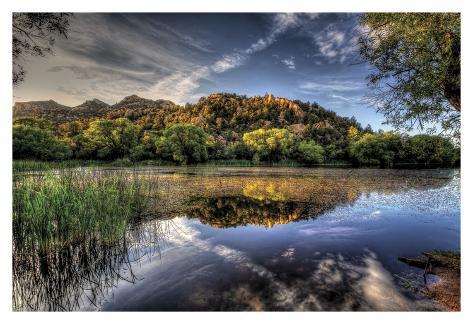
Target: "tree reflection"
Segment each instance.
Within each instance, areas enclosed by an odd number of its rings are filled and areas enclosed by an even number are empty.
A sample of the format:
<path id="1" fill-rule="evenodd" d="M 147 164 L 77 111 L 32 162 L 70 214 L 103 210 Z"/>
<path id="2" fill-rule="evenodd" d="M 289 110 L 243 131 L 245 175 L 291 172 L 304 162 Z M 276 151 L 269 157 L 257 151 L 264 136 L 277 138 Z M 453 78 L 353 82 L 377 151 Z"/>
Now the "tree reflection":
<path id="1" fill-rule="evenodd" d="M 193 202 L 188 210 L 188 215 L 193 218 L 198 218 L 200 222 L 219 228 L 234 227 L 248 225 L 257 225 L 269 228 L 279 224 L 286 224 L 290 222 L 311 218 L 315 218 L 327 211 L 334 208 L 339 204 L 350 202 L 347 200 L 339 201 L 338 204 L 331 201 L 320 201 L 316 203 L 311 203 L 291 201 L 282 201 L 258 200 L 242 196 L 228 196 L 224 197 L 215 197 L 198 199 Z"/>
<path id="2" fill-rule="evenodd" d="M 71 245 L 60 251 L 44 253 L 40 250 L 35 251 L 14 249 L 13 258 L 13 296 L 12 301 L 14 310 L 70 311 L 85 308 L 97 308 L 110 289 L 122 280 L 134 283 L 137 279 L 131 267 L 140 261 L 144 256 L 159 252 L 159 245 L 169 231 L 169 224 L 158 221 L 152 221 L 135 226 L 124 236 L 106 242 L 98 238 L 91 238 L 77 244 Z"/>

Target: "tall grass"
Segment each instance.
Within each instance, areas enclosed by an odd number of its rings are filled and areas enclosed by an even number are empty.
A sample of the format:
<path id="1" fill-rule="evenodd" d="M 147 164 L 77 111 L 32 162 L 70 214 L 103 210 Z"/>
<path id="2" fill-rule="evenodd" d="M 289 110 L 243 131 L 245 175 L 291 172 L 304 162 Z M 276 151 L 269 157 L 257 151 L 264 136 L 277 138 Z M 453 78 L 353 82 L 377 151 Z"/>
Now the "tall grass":
<path id="1" fill-rule="evenodd" d="M 13 172 L 38 171 L 53 170 L 74 168 L 83 167 L 92 167 L 96 166 L 109 167 L 128 167 L 151 166 L 168 166 L 177 165 L 174 163 L 169 161 L 157 160 L 146 160 L 134 162 L 125 158 L 111 161 L 91 160 L 75 160 L 53 161 L 27 160 L 13 160 Z"/>
<path id="2" fill-rule="evenodd" d="M 146 207 L 147 196 L 144 184 L 128 174 L 120 174 L 106 175 L 99 172 L 70 172 L 62 171 L 54 173 L 50 171 L 43 175 L 27 176 L 17 176 L 13 185 L 13 224 L 14 244 L 15 248 L 28 248 L 46 250 L 54 250 L 80 241 L 90 237 L 99 238 L 104 241 L 112 240 L 118 236 L 123 235 L 128 225 L 135 217 L 139 217 Z"/>

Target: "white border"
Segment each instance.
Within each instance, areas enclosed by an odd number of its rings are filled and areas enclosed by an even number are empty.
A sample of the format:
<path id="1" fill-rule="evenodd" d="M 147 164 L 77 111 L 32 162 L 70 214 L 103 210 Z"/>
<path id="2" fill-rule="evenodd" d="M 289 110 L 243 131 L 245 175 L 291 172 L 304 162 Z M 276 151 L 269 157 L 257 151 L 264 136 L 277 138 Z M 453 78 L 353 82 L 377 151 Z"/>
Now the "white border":
<path id="1" fill-rule="evenodd" d="M 331 323 L 337 321 L 348 323 L 359 321 L 366 323 L 385 323 L 424 322 L 429 323 L 464 320 L 472 313 L 471 293 L 472 281 L 468 274 L 472 271 L 471 263 L 472 239 L 468 232 L 473 230 L 473 193 L 471 185 L 473 179 L 471 142 L 473 129 L 472 110 L 472 70 L 473 13 L 466 0 L 435 1 L 431 0 L 392 0 L 388 1 L 362 0 L 327 0 L 323 1 L 311 0 L 193 0 L 126 0 L 85 0 L 75 1 L 53 0 L 9 0 L 0 2 L 1 74 L 0 141 L 1 145 L 0 194 L 2 215 L 0 215 L 0 265 L 1 322 L 8 323 L 23 321 L 38 323 L 63 322 L 74 323 L 108 321 L 127 323 L 139 321 L 168 321 L 172 323 L 187 321 L 193 324 L 197 321 L 229 324 L 244 321 L 268 321 L 286 323 L 290 321 L 326 321 Z M 377 11 L 453 11 L 462 13 L 462 103 L 463 107 L 462 118 L 462 218 L 462 313 L 263 313 L 131 313 L 79 313 L 75 314 L 41 313 L 11 313 L 11 140 L 11 112 L 12 102 L 11 71 L 11 13 L 15 11 L 49 11 L 96 12 L 354 12 Z"/>

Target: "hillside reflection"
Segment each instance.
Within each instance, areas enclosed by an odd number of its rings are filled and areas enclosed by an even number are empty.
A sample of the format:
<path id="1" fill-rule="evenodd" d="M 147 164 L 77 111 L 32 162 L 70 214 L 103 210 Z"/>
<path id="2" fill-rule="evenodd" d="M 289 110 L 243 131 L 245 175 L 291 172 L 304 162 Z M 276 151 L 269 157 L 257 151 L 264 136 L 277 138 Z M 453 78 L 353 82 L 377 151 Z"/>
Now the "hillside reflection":
<path id="1" fill-rule="evenodd" d="M 418 180 L 404 183 L 396 187 L 389 181 L 370 182 L 369 179 L 333 179 L 281 177 L 269 178 L 238 178 L 215 179 L 214 183 L 208 182 L 204 183 L 205 189 L 195 197 L 190 189 L 187 194 L 190 197 L 183 212 L 189 217 L 216 228 L 223 228 L 252 225 L 270 228 L 276 225 L 285 224 L 290 222 L 316 218 L 322 214 L 339 206 L 355 202 L 361 195 L 376 191 L 388 193 L 409 189 L 420 188 L 424 189 L 436 187 L 440 184 L 444 184 L 444 179 L 434 180 L 430 182 Z"/>
<path id="2" fill-rule="evenodd" d="M 250 225 L 264 226 L 271 229 L 274 225 L 285 224 L 294 221 L 311 218 L 315 218 L 319 215 L 331 209 L 335 208 L 337 204 L 332 202 L 325 204 L 321 202 L 318 204 L 302 202 L 285 201 L 258 200 L 242 196 L 226 196 L 228 197 L 208 198 L 204 198 L 194 201 L 188 211 L 188 216 L 192 218 L 197 218 L 201 223 L 210 225 L 217 228 L 223 228 Z"/>

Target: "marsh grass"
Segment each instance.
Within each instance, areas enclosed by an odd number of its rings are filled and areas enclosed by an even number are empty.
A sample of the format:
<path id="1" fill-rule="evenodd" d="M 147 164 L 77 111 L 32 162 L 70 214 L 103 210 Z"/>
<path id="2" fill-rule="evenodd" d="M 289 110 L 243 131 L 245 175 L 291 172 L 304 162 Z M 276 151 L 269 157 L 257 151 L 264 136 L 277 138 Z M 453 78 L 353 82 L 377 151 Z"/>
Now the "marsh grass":
<path id="1" fill-rule="evenodd" d="M 65 246 L 93 237 L 99 239 L 104 242 L 111 241 L 123 235 L 131 221 L 142 214 L 146 208 L 148 189 L 146 184 L 129 173 L 120 173 L 106 174 L 99 172 L 70 172 L 64 171 L 49 171 L 43 174 L 25 175 L 16 175 L 13 185 L 13 226 L 14 248 L 22 250 L 27 249 L 47 251 L 60 249 Z"/>
<path id="2" fill-rule="evenodd" d="M 176 164 L 174 163 L 161 160 L 146 160 L 134 162 L 126 158 L 111 161 L 91 160 L 75 160 L 53 161 L 27 160 L 13 160 L 13 172 L 39 171 L 56 170 L 84 167 L 129 167 L 152 166 L 171 166 Z"/>

